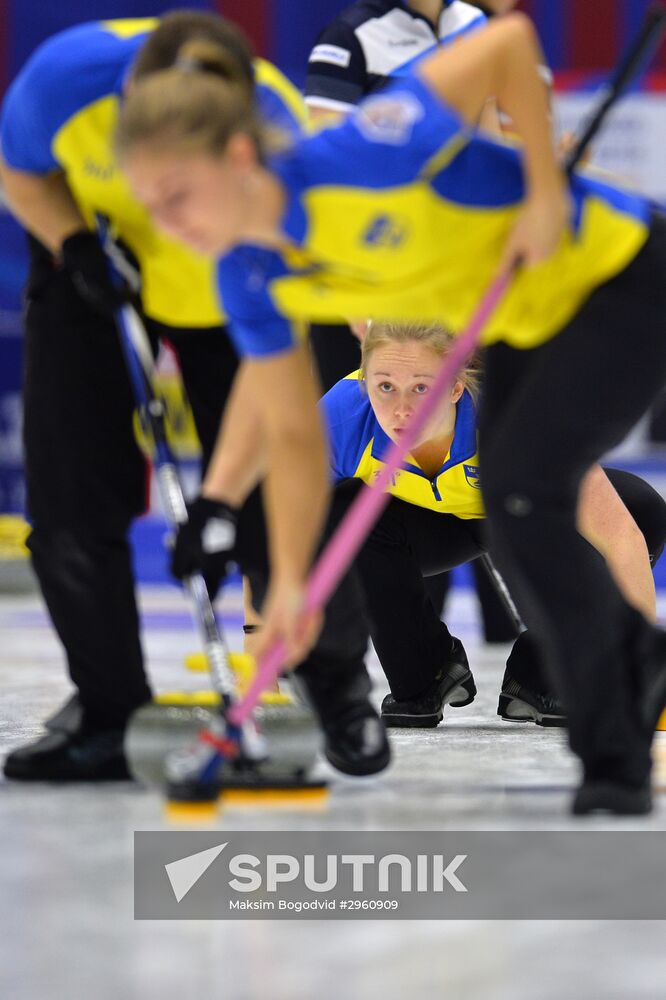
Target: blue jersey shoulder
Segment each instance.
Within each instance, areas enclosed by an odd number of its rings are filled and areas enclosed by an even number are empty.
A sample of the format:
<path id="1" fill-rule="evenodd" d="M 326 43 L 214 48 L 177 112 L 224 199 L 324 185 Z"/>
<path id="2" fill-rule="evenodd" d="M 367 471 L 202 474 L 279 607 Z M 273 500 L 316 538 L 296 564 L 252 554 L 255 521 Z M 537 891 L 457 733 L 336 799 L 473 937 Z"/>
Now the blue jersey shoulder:
<path id="1" fill-rule="evenodd" d="M 333 477 L 335 481 L 353 477 L 357 469 L 362 456 L 371 440 L 375 437 L 379 426 L 364 387 L 356 377 L 342 379 L 326 393 L 319 404 L 324 415 L 328 435 Z"/>
<path id="2" fill-rule="evenodd" d="M 52 151 L 53 139 L 61 127 L 79 110 L 108 94 L 120 92 L 126 71 L 147 35 L 143 34 L 122 38 L 105 29 L 101 23 L 88 23 L 65 31 L 48 40 L 34 53 L 10 87 L 4 102 L 0 127 L 0 139 L 5 160 L 16 169 L 42 173 L 58 167 Z"/>
<path id="3" fill-rule="evenodd" d="M 408 183 L 417 178 L 432 159 L 440 156 L 447 145 L 469 130 L 454 111 L 438 99 L 419 78 L 409 77 L 393 83 L 379 94 L 365 99 L 340 126 L 325 129 L 302 143 L 299 153 L 302 165 L 302 178 L 306 185 L 335 185 L 381 189 Z"/>

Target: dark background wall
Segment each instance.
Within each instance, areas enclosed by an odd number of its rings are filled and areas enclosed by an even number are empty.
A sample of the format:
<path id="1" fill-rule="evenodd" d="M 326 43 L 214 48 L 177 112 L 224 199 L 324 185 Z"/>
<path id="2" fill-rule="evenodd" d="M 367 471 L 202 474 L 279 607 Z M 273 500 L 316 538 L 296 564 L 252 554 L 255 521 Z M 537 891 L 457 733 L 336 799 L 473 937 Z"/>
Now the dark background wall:
<path id="1" fill-rule="evenodd" d="M 532 15 L 539 27 L 549 61 L 556 70 L 594 71 L 608 66 L 626 36 L 633 31 L 651 0 L 522 0 L 521 7 Z M 318 32 L 334 14 L 347 4 L 342 0 L 192 0 L 182 6 L 218 10 L 240 23 L 250 35 L 261 53 L 273 59 L 297 82 L 301 82 L 307 53 Z M 14 74 L 28 55 L 42 39 L 68 25 L 98 18 L 144 16 L 162 12 L 182 5 L 165 0 L 64 0 L 54 3 L 49 0 L 0 0 L 0 90 Z M 661 68 L 666 69 L 666 52 L 661 52 Z"/>

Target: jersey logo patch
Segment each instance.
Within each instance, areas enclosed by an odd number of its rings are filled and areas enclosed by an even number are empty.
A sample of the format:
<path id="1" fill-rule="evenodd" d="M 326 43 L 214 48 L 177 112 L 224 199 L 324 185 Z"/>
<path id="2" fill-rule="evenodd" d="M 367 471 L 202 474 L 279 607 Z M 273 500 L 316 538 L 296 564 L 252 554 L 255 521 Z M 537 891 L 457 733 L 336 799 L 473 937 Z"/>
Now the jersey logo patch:
<path id="1" fill-rule="evenodd" d="M 114 177 L 116 170 L 114 163 L 102 164 L 97 163 L 88 156 L 83 165 L 83 170 L 86 175 L 90 176 L 102 181 L 109 181 Z"/>
<path id="2" fill-rule="evenodd" d="M 368 245 L 377 247 L 396 248 L 405 241 L 408 231 L 408 225 L 406 221 L 383 214 L 372 221 L 363 236 L 363 242 Z"/>
<path id="3" fill-rule="evenodd" d="M 481 489 L 480 478 L 480 474 L 478 466 L 463 464 L 464 471 L 467 482 L 472 488 Z"/>
<path id="4" fill-rule="evenodd" d="M 309 58 L 309 62 L 320 62 L 346 68 L 350 65 L 351 57 L 351 52 L 341 47 L 328 44 L 316 45 Z"/>
<path id="5" fill-rule="evenodd" d="M 393 145 L 406 145 L 409 141 L 415 124 L 424 117 L 424 108 L 414 96 L 408 93 L 390 95 L 381 95 L 365 100 L 353 120 L 361 133 L 370 141 Z"/>

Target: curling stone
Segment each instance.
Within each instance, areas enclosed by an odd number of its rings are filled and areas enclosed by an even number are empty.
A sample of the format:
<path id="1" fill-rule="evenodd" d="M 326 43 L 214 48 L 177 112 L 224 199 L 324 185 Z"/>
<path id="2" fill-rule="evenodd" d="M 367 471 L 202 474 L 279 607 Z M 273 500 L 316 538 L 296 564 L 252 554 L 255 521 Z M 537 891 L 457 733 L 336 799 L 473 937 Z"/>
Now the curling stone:
<path id="1" fill-rule="evenodd" d="M 171 753 L 185 747 L 193 741 L 201 729 L 209 727 L 215 717 L 219 699 L 211 692 L 169 694 L 161 704 L 159 699 L 135 712 L 126 730 L 125 751 L 130 771 L 137 780 L 149 786 L 163 788 L 167 785 L 166 760 Z M 248 770 L 236 771 L 231 764 L 224 771 L 224 786 L 247 790 L 307 786 L 321 743 L 321 733 L 313 713 L 304 705 L 280 705 L 260 705 L 255 712 L 255 718 L 267 743 L 268 757 Z"/>

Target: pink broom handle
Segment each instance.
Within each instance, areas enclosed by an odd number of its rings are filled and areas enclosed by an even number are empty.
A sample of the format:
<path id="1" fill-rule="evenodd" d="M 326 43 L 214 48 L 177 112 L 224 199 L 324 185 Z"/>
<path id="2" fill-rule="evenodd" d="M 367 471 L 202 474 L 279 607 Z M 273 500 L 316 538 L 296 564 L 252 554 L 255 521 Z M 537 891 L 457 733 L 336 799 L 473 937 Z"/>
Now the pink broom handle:
<path id="1" fill-rule="evenodd" d="M 366 486 L 362 489 L 320 556 L 311 573 L 306 587 L 303 613 L 317 611 L 324 607 L 352 562 L 389 499 L 387 488 L 396 472 L 401 468 L 406 456 L 417 441 L 421 431 L 455 381 L 457 374 L 477 347 L 484 327 L 507 291 L 514 271 L 510 268 L 502 271 L 493 282 L 465 331 L 456 341 L 444 360 L 430 391 L 424 398 L 400 440 L 392 445 L 385 458 L 383 468 L 372 486 Z M 255 677 L 245 696 L 228 711 L 228 718 L 234 724 L 241 725 L 254 709 L 260 695 L 276 678 L 284 661 L 286 649 L 283 642 L 279 641 L 273 645 L 259 663 Z"/>

